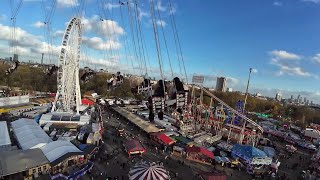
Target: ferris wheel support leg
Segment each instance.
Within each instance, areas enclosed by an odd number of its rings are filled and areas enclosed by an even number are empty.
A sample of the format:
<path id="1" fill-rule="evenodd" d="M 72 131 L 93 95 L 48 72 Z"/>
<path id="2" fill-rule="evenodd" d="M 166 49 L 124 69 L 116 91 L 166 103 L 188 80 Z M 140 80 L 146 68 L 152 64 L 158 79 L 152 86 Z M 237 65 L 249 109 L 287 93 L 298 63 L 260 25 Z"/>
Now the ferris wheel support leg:
<path id="1" fill-rule="evenodd" d="M 240 138 L 238 143 L 241 144 L 242 144 L 243 140 L 245 136 L 244 134 L 246 125 L 246 120 L 243 124 L 243 126 L 241 130 Z"/>
<path id="2" fill-rule="evenodd" d="M 227 141 L 228 144 L 230 141 L 231 130 L 234 128 L 232 127 L 234 122 L 235 115 L 233 113 L 232 117 L 231 126 L 229 130 Z"/>
<path id="3" fill-rule="evenodd" d="M 79 112 L 79 108 L 81 104 L 81 94 L 79 82 L 79 76 L 76 76 L 76 107 L 77 115 L 81 114 Z M 79 73 L 79 67 L 77 67 L 76 73 Z M 79 66 L 79 63 L 78 64 Z"/>

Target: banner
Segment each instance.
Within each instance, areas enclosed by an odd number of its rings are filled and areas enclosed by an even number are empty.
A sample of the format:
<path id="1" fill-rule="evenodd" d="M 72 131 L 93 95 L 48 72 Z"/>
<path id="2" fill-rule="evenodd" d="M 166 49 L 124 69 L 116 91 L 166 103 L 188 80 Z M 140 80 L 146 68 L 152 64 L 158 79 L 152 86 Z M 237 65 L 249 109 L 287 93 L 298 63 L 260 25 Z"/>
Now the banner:
<path id="1" fill-rule="evenodd" d="M 196 75 L 194 75 L 192 79 L 193 84 L 194 83 L 203 84 L 204 80 L 204 76 Z"/>

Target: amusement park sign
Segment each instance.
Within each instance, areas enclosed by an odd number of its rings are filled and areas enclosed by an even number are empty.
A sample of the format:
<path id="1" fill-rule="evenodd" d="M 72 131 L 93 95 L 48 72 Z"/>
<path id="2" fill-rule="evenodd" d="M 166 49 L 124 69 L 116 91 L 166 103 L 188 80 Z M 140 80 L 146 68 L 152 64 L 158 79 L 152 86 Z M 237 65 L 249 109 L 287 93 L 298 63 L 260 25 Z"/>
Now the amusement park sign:
<path id="1" fill-rule="evenodd" d="M 194 83 L 203 84 L 204 80 L 204 76 L 194 75 L 192 79 L 193 84 Z"/>

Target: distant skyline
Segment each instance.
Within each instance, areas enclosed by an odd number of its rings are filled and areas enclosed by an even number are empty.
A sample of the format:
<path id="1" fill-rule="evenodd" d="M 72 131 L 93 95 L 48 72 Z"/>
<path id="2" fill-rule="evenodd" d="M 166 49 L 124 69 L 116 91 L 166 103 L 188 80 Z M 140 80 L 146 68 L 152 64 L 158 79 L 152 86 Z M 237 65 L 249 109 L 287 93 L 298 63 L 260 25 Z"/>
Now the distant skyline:
<path id="1" fill-rule="evenodd" d="M 169 0 L 153 0 L 155 5 L 157 18 L 155 24 L 158 28 L 164 73 L 165 78 L 172 79 L 170 67 L 161 29 L 161 24 L 163 26 L 174 76 L 183 77 L 184 72 L 178 60 L 177 55 L 170 16 L 173 11 L 189 82 L 193 74 L 200 74 L 205 76 L 205 85 L 209 87 L 215 87 L 217 76 L 227 76 L 227 87 L 231 87 L 235 91 L 240 91 L 244 92 L 250 67 L 255 68 L 251 78 L 249 91 L 253 94 L 259 92 L 263 95 L 273 97 L 280 92 L 284 98 L 290 98 L 291 94 L 296 97 L 300 95 L 316 103 L 320 103 L 320 34 L 320 25 L 319 21 L 320 13 L 320 1 L 314 0 L 268 0 L 264 1 L 250 0 L 243 1 L 219 0 L 212 1 L 172 0 L 172 9 L 170 9 Z M 24 0 L 22 5 L 16 16 L 16 35 L 18 42 L 18 51 L 21 58 L 26 61 L 30 59 L 41 61 L 41 53 L 45 52 L 45 63 L 57 63 L 57 58 L 48 58 L 48 52 L 52 49 L 54 54 L 58 54 L 66 23 L 79 11 L 84 24 L 81 65 L 99 69 L 107 69 L 113 71 L 124 71 L 141 75 L 146 73 L 145 69 L 140 67 L 145 63 L 136 58 L 132 39 L 131 24 L 133 20 L 129 18 L 127 5 L 120 6 L 117 0 L 83 0 L 57 0 L 57 6 L 51 18 L 52 36 L 47 36 L 46 26 L 43 22 L 48 19 L 53 0 Z M 148 72 L 149 77 L 159 76 L 159 68 L 149 6 L 149 0 L 139 0 L 137 12 L 141 21 L 141 30 L 145 43 Z M 9 56 L 10 49 L 9 45 L 11 37 L 11 10 L 9 1 L 0 1 L 0 57 Z M 12 0 L 15 8 L 19 0 Z M 52 39 L 52 48 L 47 44 Z M 133 11 L 134 6 L 132 3 L 129 8 Z M 159 20 L 158 10 L 161 17 Z"/>

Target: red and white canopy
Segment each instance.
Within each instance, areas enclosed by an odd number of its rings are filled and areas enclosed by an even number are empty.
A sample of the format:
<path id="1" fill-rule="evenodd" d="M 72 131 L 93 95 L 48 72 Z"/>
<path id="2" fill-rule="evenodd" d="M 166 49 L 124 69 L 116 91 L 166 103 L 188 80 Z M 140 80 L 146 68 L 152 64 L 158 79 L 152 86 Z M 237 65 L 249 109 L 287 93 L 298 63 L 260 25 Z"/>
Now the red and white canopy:
<path id="1" fill-rule="evenodd" d="M 139 163 L 130 169 L 129 174 L 129 179 L 132 180 L 168 180 L 170 179 L 169 172 L 165 170 L 163 166 L 155 163 L 153 162 L 154 163 L 142 162 L 144 163 Z"/>

